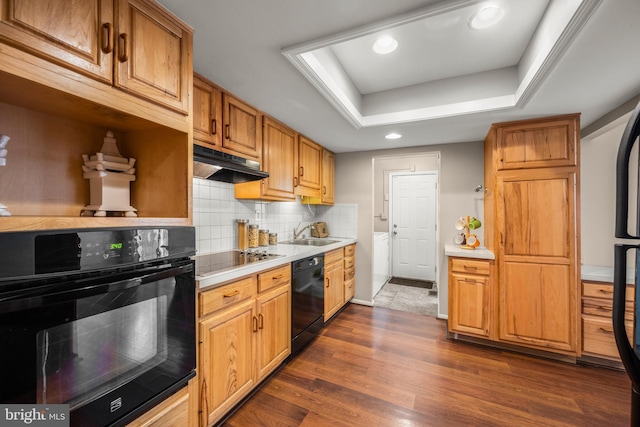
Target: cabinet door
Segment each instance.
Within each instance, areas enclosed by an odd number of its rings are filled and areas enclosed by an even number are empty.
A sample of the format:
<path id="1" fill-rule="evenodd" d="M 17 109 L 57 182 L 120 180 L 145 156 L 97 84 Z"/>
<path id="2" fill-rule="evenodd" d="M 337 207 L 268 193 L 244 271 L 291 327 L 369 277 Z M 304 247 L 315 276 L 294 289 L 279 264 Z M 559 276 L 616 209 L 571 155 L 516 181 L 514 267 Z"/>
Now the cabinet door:
<path id="1" fill-rule="evenodd" d="M 189 402 L 190 396 L 188 387 L 184 387 L 161 403 L 146 413 L 127 425 L 127 427 L 165 427 L 174 426 L 176 427 L 189 425 L 189 411 L 190 407 Z M 194 395 L 190 398 L 196 398 Z"/>
<path id="2" fill-rule="evenodd" d="M 324 204 L 334 204 L 335 172 L 335 154 L 323 148 L 322 153 L 323 157 L 322 168 L 322 178 L 321 201 Z"/>
<path id="3" fill-rule="evenodd" d="M 257 358 L 258 362 L 257 381 L 259 381 L 271 372 L 283 361 L 288 357 L 291 352 L 291 302 L 290 282 L 258 297 L 257 302 L 258 331 Z"/>
<path id="4" fill-rule="evenodd" d="M 500 310 L 500 339 L 540 347 L 545 349 L 572 352 L 577 349 L 576 323 L 579 316 L 579 308 L 577 299 L 578 281 L 576 253 L 575 214 L 575 195 L 576 175 L 569 169 L 556 168 L 547 170 L 504 174 L 498 180 L 498 222 L 500 251 L 502 255 L 500 262 L 499 288 Z"/>
<path id="5" fill-rule="evenodd" d="M 222 146 L 222 92 L 217 88 L 208 84 L 199 78 L 194 77 L 193 84 L 193 125 L 194 139 L 213 149 L 221 150 Z"/>
<path id="6" fill-rule="evenodd" d="M 498 169 L 514 169 L 564 166 L 575 166 L 577 162 L 576 142 L 579 128 L 577 116 L 551 121 L 547 120 L 536 122 L 518 123 L 508 126 L 503 126 L 497 129 L 497 147 L 499 155 Z"/>
<path id="7" fill-rule="evenodd" d="M 252 389 L 255 384 L 253 370 L 254 365 L 253 354 L 254 341 L 257 330 L 257 320 L 254 309 L 256 301 L 252 299 L 199 322 L 200 349 L 199 358 L 199 372 L 201 393 L 200 410 L 204 415 L 203 425 L 209 425 L 214 423 Z"/>
<path id="8" fill-rule="evenodd" d="M 223 110 L 224 130 L 223 147 L 241 154 L 242 156 L 251 158 L 257 161 L 261 161 L 262 146 L 260 124 L 260 114 L 258 110 L 228 94 L 223 94 Z"/>
<path id="9" fill-rule="evenodd" d="M 324 320 L 325 322 L 331 318 L 343 305 L 344 291 L 344 283 L 342 261 L 325 265 L 324 281 L 325 285 L 324 296 Z"/>
<path id="10" fill-rule="evenodd" d="M 298 146 L 298 168 L 296 194 L 312 197 L 320 197 L 321 183 L 322 176 L 321 172 L 322 166 L 322 147 L 319 145 L 303 136 L 300 136 Z"/>
<path id="11" fill-rule="evenodd" d="M 116 43 L 117 63 L 115 69 L 115 86 L 185 114 L 189 112 L 189 95 L 192 78 L 192 35 L 190 31 L 164 10 L 144 0 L 118 0 L 118 25 Z"/>
<path id="12" fill-rule="evenodd" d="M 114 32 L 114 12 L 112 0 L 89 0 L 83 1 L 57 0 L 2 0 L 0 4 L 2 11 L 0 15 L 0 36 L 37 55 L 110 84 L 112 80 L 112 75 Z"/>
<path id="13" fill-rule="evenodd" d="M 262 191 L 262 195 L 268 197 L 283 200 L 295 200 L 294 178 L 296 174 L 297 134 L 289 128 L 265 116 L 264 119 L 264 126 L 263 165 L 263 169 L 269 173 L 269 177 L 263 180 Z"/>
<path id="14" fill-rule="evenodd" d="M 457 273 L 451 273 L 449 279 L 449 299 L 450 303 L 449 312 L 449 330 L 452 332 L 457 332 L 482 336 L 486 337 L 489 335 L 490 285 L 489 277 L 485 276 L 472 275 L 468 275 Z"/>

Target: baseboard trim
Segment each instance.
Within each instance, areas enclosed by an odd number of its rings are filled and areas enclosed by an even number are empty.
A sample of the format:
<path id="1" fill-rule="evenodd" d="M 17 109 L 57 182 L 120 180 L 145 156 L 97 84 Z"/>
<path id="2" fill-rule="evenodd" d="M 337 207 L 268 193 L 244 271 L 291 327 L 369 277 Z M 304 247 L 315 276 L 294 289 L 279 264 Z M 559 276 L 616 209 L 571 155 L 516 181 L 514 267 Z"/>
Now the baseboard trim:
<path id="1" fill-rule="evenodd" d="M 369 301 L 352 298 L 349 302 L 356 304 L 368 306 L 372 306 L 371 307 L 374 305 L 373 301 Z"/>

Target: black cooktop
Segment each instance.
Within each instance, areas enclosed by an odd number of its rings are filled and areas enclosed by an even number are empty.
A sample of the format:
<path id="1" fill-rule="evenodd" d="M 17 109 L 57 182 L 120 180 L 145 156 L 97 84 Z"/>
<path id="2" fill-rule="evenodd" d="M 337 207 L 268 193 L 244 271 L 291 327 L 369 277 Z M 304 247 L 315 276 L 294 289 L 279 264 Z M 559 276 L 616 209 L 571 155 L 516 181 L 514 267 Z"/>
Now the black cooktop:
<path id="1" fill-rule="evenodd" d="M 265 251 L 251 251 L 243 252 L 235 250 L 229 251 L 197 256 L 195 258 L 196 275 L 202 276 L 245 265 L 252 263 L 270 260 L 284 256 L 285 255 L 271 254 Z"/>

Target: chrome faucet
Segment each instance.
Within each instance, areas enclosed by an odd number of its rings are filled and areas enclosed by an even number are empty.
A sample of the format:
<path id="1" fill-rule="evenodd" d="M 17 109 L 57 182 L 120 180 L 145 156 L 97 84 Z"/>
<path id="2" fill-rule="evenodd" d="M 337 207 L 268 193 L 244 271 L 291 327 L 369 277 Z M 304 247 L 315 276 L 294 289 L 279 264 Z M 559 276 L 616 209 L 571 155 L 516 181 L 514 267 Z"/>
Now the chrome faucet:
<path id="1" fill-rule="evenodd" d="M 308 228 L 311 229 L 315 229 L 314 225 L 311 223 L 307 224 L 306 226 L 299 230 L 298 229 L 302 223 L 301 221 L 294 229 L 293 234 L 293 239 L 296 240 L 297 240 L 302 233 Z"/>

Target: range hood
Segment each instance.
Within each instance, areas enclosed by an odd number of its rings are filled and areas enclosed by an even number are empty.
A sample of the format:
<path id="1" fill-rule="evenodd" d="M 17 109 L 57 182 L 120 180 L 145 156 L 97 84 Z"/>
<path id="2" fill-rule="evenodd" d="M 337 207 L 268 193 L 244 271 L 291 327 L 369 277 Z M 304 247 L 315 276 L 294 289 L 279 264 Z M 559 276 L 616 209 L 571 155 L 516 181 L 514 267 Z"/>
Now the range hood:
<path id="1" fill-rule="evenodd" d="M 260 166 L 258 162 L 204 147 L 194 144 L 194 158 L 193 177 L 230 183 L 240 183 L 258 180 L 269 177 L 269 174 L 260 170 Z"/>

